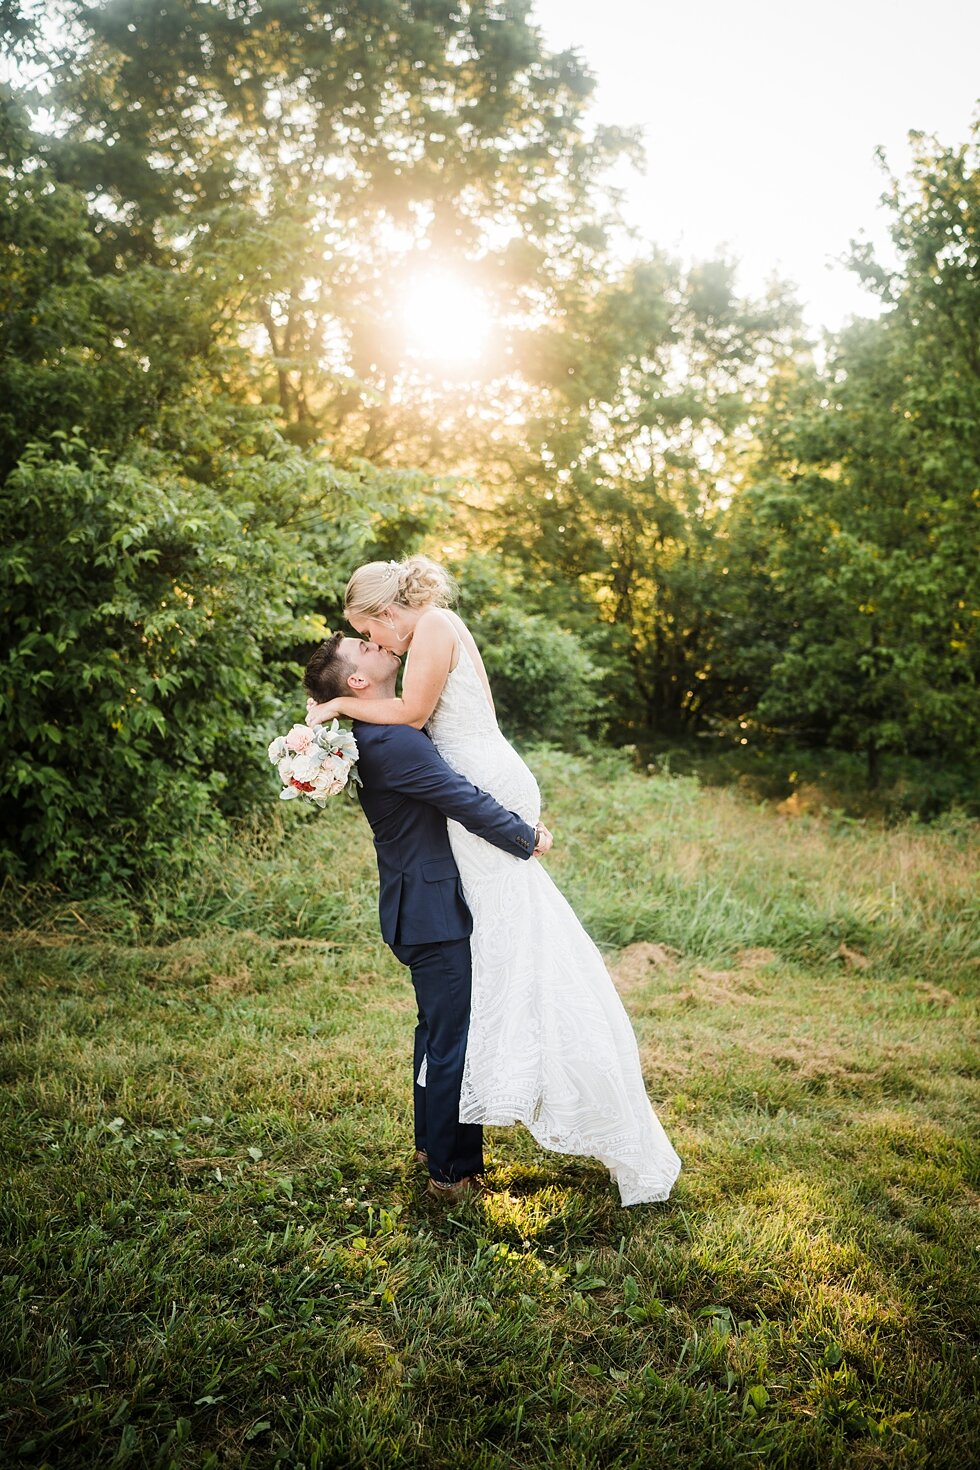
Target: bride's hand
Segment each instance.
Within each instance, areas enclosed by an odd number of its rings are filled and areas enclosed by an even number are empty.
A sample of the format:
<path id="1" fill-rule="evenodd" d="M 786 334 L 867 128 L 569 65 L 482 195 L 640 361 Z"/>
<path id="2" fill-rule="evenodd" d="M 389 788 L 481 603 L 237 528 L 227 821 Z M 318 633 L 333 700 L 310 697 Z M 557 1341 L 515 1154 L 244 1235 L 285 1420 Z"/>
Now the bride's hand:
<path id="1" fill-rule="evenodd" d="M 307 707 L 306 724 L 311 727 L 328 722 L 340 716 L 336 706 L 336 701 L 332 700 L 322 703 L 318 703 L 311 698 L 307 699 Z"/>
<path id="2" fill-rule="evenodd" d="M 553 845 L 553 837 L 551 833 L 543 824 L 539 822 L 535 829 L 536 844 L 533 850 L 533 856 L 542 856 L 549 852 Z"/>

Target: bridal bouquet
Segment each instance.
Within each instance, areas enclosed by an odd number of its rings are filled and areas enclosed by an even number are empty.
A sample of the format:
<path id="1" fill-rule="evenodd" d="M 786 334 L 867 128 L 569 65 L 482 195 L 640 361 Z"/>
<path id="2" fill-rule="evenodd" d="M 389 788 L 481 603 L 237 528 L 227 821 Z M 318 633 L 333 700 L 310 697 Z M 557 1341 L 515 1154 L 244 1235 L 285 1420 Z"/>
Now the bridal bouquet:
<path id="1" fill-rule="evenodd" d="M 345 789 L 353 797 L 355 785 L 361 784 L 356 767 L 358 752 L 356 741 L 350 732 L 341 728 L 335 718 L 330 726 L 322 725 L 312 729 L 304 725 L 294 725 L 285 736 L 277 737 L 268 747 L 268 759 L 276 766 L 283 786 L 279 799 L 287 800 L 303 797 L 322 808 L 330 797 Z"/>

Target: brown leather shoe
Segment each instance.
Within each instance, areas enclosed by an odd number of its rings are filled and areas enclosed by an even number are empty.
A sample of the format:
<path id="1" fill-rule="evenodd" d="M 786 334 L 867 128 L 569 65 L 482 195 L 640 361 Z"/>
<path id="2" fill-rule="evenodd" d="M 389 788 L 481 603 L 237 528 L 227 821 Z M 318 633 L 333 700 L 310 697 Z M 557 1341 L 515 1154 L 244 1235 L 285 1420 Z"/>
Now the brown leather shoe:
<path id="1" fill-rule="evenodd" d="M 428 1155 L 426 1151 L 422 1150 L 416 1150 L 414 1157 L 416 1163 L 424 1166 L 428 1166 Z"/>
<path id="2" fill-rule="evenodd" d="M 482 1176 L 474 1174 L 453 1182 L 442 1182 L 429 1178 L 427 1191 L 430 1195 L 450 1204 L 455 1203 L 463 1199 L 477 1197 L 487 1191 L 487 1186 Z"/>

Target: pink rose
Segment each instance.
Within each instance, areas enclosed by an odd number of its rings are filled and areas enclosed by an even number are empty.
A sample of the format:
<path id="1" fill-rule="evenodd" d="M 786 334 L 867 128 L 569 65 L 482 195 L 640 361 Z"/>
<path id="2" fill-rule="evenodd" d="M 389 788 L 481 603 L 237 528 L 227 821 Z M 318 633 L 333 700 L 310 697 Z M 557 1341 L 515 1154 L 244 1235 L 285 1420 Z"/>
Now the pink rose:
<path id="1" fill-rule="evenodd" d="M 304 725 L 293 725 L 284 738 L 287 750 L 293 753 L 301 753 L 306 750 L 313 738 L 311 730 Z"/>

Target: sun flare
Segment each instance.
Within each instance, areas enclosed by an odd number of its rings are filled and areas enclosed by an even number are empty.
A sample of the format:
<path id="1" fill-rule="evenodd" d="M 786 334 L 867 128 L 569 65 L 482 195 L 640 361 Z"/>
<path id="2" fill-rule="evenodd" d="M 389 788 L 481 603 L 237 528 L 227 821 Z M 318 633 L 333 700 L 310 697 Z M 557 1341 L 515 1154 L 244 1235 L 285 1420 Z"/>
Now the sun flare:
<path id="1" fill-rule="evenodd" d="M 491 314 L 486 298 L 480 290 L 452 275 L 432 273 L 413 278 L 407 288 L 402 310 L 408 351 L 414 356 L 448 368 L 460 368 L 474 364 L 485 348 L 491 325 Z"/>

